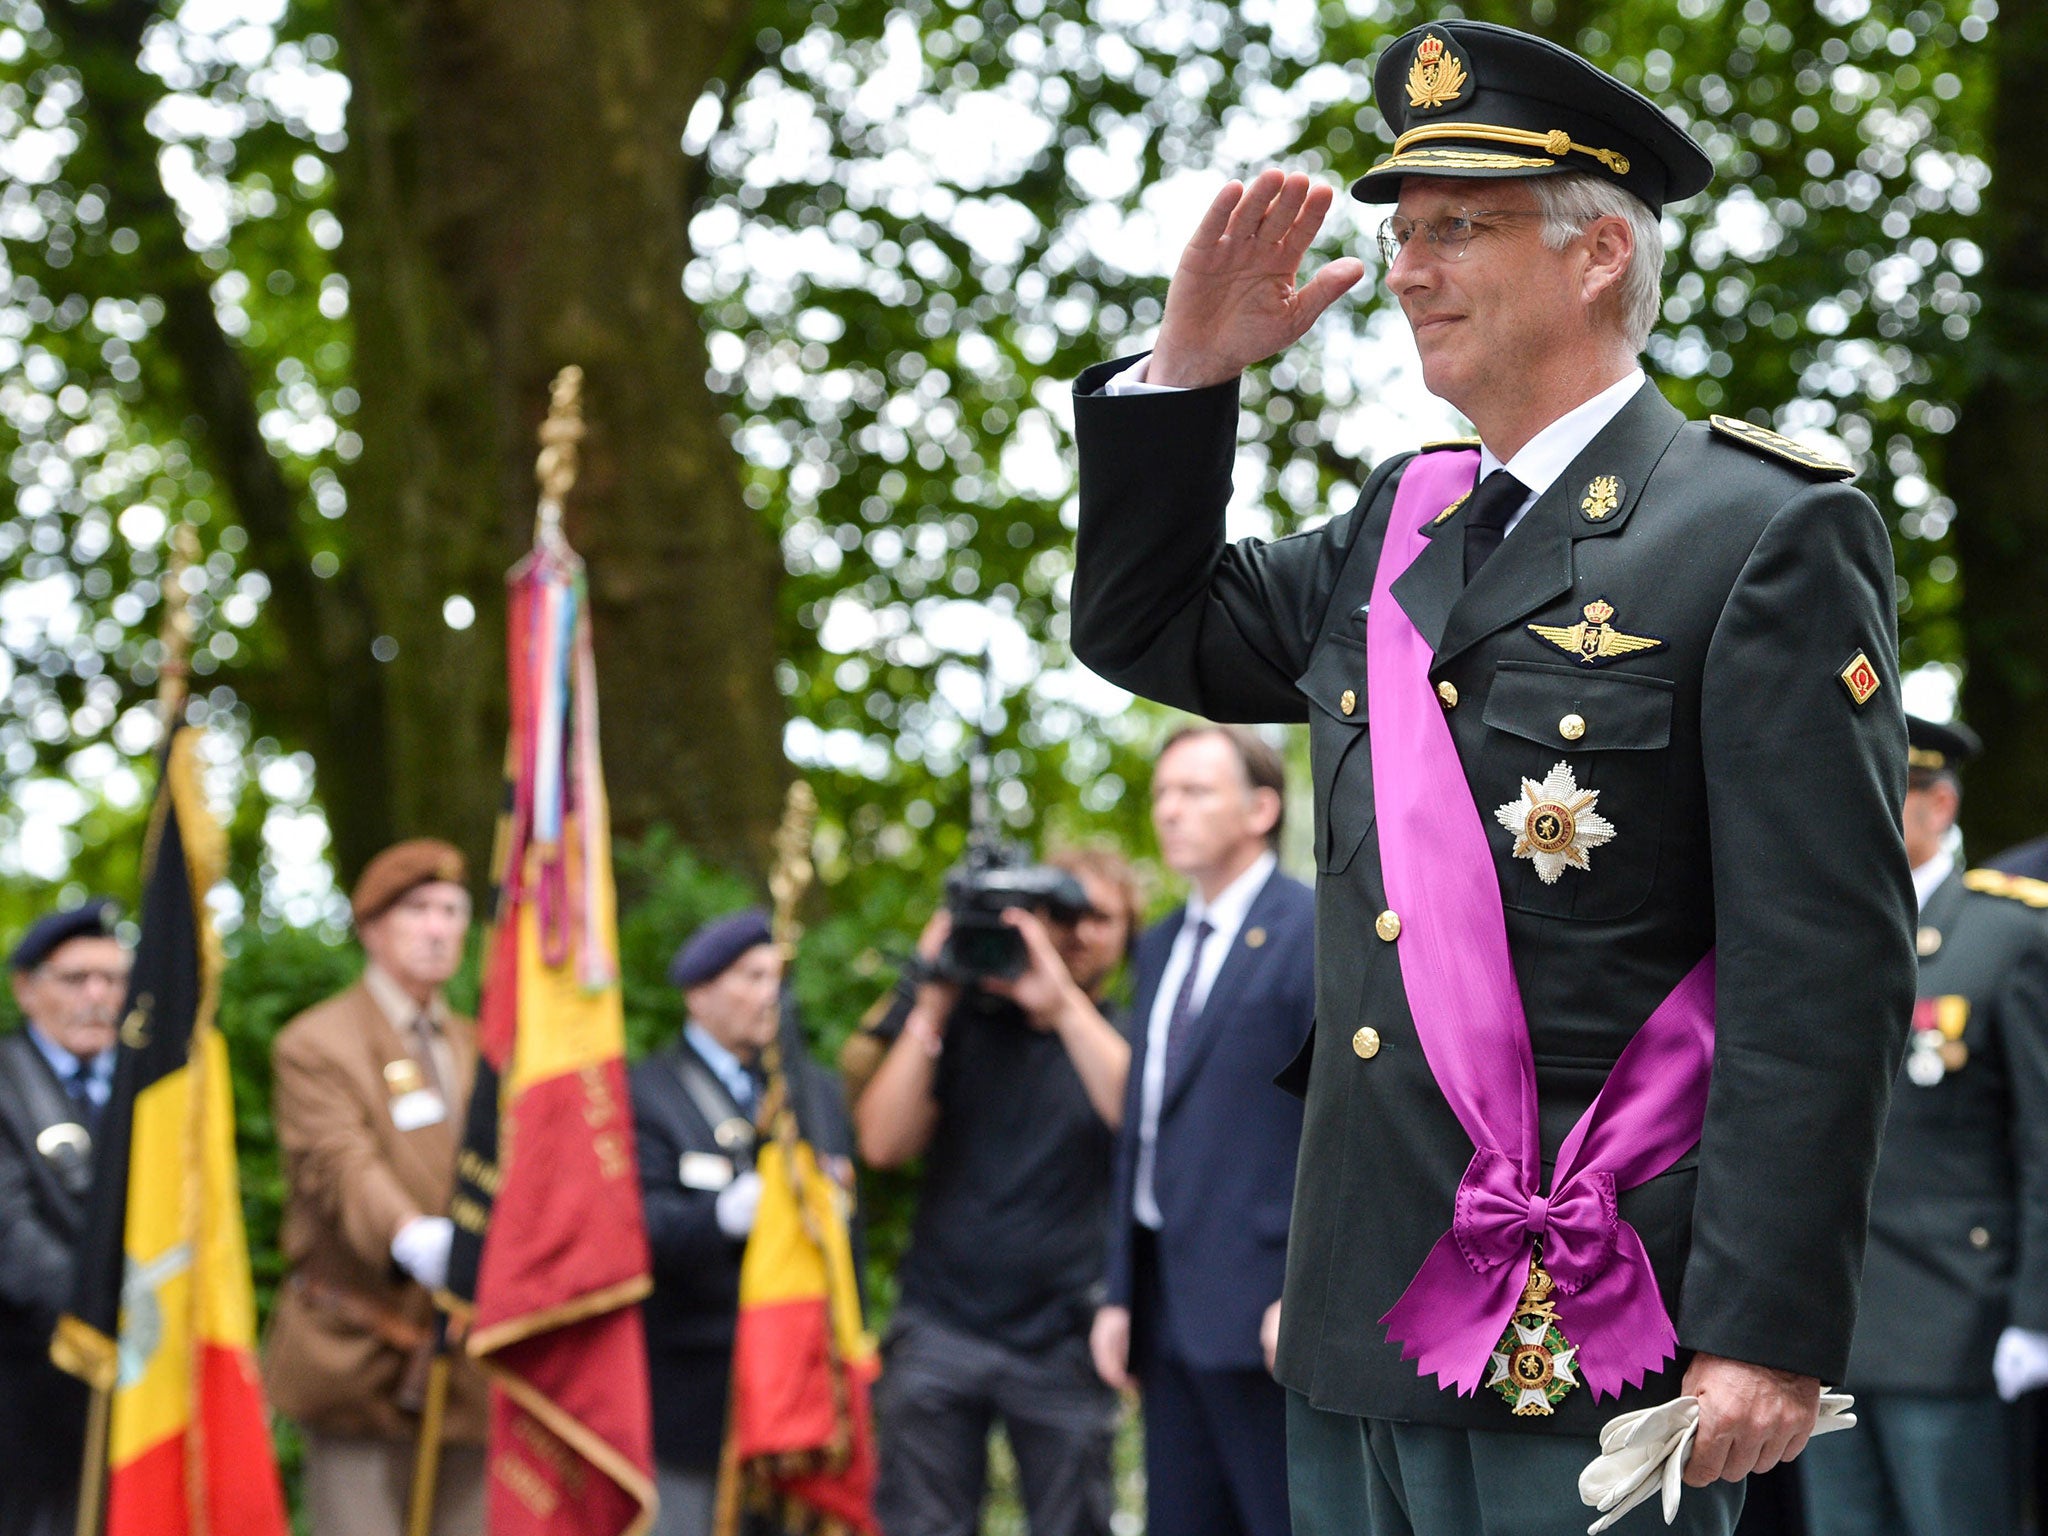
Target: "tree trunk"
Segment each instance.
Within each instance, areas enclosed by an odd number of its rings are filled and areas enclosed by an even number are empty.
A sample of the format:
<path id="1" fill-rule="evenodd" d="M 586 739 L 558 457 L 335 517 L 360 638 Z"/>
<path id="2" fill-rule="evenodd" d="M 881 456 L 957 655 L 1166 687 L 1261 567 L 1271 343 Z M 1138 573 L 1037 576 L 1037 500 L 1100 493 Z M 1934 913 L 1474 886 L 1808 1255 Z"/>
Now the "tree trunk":
<path id="1" fill-rule="evenodd" d="M 1967 668 L 1961 714 L 1986 739 L 1986 755 L 1968 771 L 1963 817 L 1972 852 L 1980 860 L 2019 840 L 2048 832 L 2048 520 L 2048 251 L 2048 124 L 2033 97 L 2048 74 L 2048 9 L 2016 5 L 2005 11 L 1986 46 L 1995 50 L 1995 94 L 1988 117 L 1987 156 L 1994 174 L 1976 231 L 1986 256 L 1972 346 L 1972 374 L 1946 454 L 1946 483 L 1957 504 L 1955 547 L 1966 597 L 1957 610 Z"/>
<path id="2" fill-rule="evenodd" d="M 338 259 L 351 287 L 363 452 L 345 475 L 352 552 L 370 587 L 381 634 L 397 645 L 384 670 L 388 751 L 382 760 L 320 765 L 328 795 L 375 798 L 393 835 L 445 834 L 480 856 L 491 838 L 504 739 L 503 574 L 531 540 L 537 428 L 555 371 L 572 362 L 586 370 L 583 474 L 568 507 L 568 533 L 589 566 L 614 826 L 628 835 L 665 822 L 710 860 L 757 872 L 764 868 L 784 782 L 781 703 L 773 681 L 779 552 L 771 525 L 743 502 L 737 464 L 707 383 L 704 338 L 679 285 L 688 252 L 689 168 L 679 147 L 687 115 L 748 17 L 742 0 L 343 0 L 337 9 L 353 100 L 336 193 L 346 235 Z M 475 627 L 451 630 L 442 607 L 455 594 L 475 603 Z"/>

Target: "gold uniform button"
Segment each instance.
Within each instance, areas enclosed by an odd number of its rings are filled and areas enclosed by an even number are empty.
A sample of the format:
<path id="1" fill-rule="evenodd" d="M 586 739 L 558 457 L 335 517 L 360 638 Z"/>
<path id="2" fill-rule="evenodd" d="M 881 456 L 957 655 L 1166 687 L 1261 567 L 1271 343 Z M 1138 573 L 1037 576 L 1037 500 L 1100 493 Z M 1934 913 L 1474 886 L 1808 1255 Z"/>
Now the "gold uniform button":
<path id="1" fill-rule="evenodd" d="M 1455 708 L 1459 701 L 1459 692 L 1452 682 L 1445 680 L 1437 685 L 1436 692 L 1443 706 L 1447 710 Z"/>
<path id="2" fill-rule="evenodd" d="M 1369 1060 L 1377 1055 L 1381 1046 L 1381 1040 L 1376 1030 L 1370 1027 L 1361 1027 L 1352 1038 L 1352 1048 L 1359 1058 Z"/>
<path id="3" fill-rule="evenodd" d="M 1565 715 L 1559 722 L 1559 730 L 1562 737 L 1569 741 L 1577 741 L 1585 734 L 1586 723 L 1580 715 L 1574 713 Z"/>
<path id="4" fill-rule="evenodd" d="M 1382 940 L 1391 942 L 1398 938 L 1402 926 L 1400 916 L 1390 908 L 1380 913 L 1375 923 L 1375 931 Z"/>
<path id="5" fill-rule="evenodd" d="M 1991 1242 L 1991 1234 L 1984 1226 L 1974 1226 L 1969 1233 L 1969 1240 L 1973 1248 L 1981 1251 L 1987 1249 Z"/>
<path id="6" fill-rule="evenodd" d="M 1354 714 L 1356 708 L 1357 698 L 1355 691 L 1347 688 L 1340 696 L 1339 705 L 1342 714 L 1348 717 Z"/>

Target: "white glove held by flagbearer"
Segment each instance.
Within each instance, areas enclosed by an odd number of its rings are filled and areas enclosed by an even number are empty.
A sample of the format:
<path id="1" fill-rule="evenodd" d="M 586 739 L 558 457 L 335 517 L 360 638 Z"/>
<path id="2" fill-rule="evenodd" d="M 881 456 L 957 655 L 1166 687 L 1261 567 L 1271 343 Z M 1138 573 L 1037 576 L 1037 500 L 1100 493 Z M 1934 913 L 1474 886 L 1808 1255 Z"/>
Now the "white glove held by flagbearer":
<path id="1" fill-rule="evenodd" d="M 2048 1333 L 2012 1327 L 2003 1330 L 1996 1343 L 1992 1365 L 1997 1392 L 2009 1404 L 2025 1393 L 2048 1383 Z"/>
<path id="2" fill-rule="evenodd" d="M 755 1221 L 761 1194 L 761 1180 L 758 1172 L 750 1170 L 736 1176 L 716 1197 L 715 1215 L 720 1231 L 730 1239 L 741 1240 L 750 1234 Z"/>
<path id="3" fill-rule="evenodd" d="M 438 1291 L 446 1286 L 454 1227 L 449 1217 L 421 1216 L 412 1219 L 399 1229 L 391 1244 L 393 1260 L 417 1281 L 431 1291 Z"/>
<path id="4" fill-rule="evenodd" d="M 1600 1438 L 1602 1452 L 1580 1473 L 1579 1490 L 1582 1501 L 1602 1513 L 1588 1529 L 1590 1536 L 1606 1531 L 1636 1506 L 1661 1491 L 1664 1523 L 1674 1522 L 1683 1488 L 1683 1472 L 1698 1424 L 1699 1408 L 1696 1397 L 1682 1396 L 1668 1403 L 1619 1415 L 1603 1428 Z M 1849 1427 L 1856 1423 L 1850 1394 L 1823 1391 L 1813 1436 Z"/>

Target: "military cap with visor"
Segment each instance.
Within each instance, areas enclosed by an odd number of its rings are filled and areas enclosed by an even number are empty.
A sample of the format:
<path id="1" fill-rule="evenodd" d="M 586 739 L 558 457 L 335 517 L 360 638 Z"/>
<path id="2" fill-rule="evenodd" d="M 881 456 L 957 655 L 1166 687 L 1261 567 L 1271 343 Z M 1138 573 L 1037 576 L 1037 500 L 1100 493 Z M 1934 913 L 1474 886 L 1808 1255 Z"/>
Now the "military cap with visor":
<path id="1" fill-rule="evenodd" d="M 1534 35 L 1487 23 L 1454 19 L 1419 26 L 1386 46 L 1375 67 L 1374 100 L 1395 136 L 1394 151 L 1351 185 L 1352 197 L 1367 203 L 1396 201 L 1405 176 L 1494 179 L 1583 172 L 1612 181 L 1656 211 L 1705 189 L 1712 177 L 1711 163 L 1705 153 L 1649 99 L 1562 47 Z"/>
<path id="2" fill-rule="evenodd" d="M 1982 749 L 1981 740 L 1974 731 L 1958 722 L 1939 723 L 1909 714 L 1907 718 L 1909 748 L 1908 769 L 1915 772 L 1951 772 L 1978 756 Z"/>

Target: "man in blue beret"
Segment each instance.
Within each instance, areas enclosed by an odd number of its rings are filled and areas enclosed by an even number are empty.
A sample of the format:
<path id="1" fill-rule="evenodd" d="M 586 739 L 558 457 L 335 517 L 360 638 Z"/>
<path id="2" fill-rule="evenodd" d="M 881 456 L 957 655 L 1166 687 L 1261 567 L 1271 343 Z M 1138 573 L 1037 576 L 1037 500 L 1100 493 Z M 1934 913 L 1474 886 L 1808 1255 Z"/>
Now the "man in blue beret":
<path id="1" fill-rule="evenodd" d="M 1180 258 L 1150 357 L 1103 363 L 1077 381 L 1078 515 L 1071 643 L 1079 660 L 1132 692 L 1218 720 L 1309 722 L 1317 848 L 1317 1031 L 1289 1078 L 1305 1097 L 1276 1372 L 1285 1387 L 1295 1536 L 1574 1536 L 1589 1524 L 1579 1480 L 1606 1422 L 1639 1408 L 1697 1424 L 1659 1439 L 1686 1485 L 1676 1529 L 1726 1536 L 1748 1474 L 1797 1457 L 1820 1422 L 1820 1387 L 1847 1368 L 1877 1151 L 1914 1001 L 1913 893 L 1900 827 L 1904 782 L 1892 553 L 1884 520 L 1839 464 L 1741 414 L 1688 423 L 1639 362 L 1660 317 L 1661 209 L 1706 189 L 1712 162 L 1658 105 L 1543 37 L 1450 18 L 1391 39 L 1374 65 L 1374 98 L 1393 142 L 1351 189 L 1375 214 L 1382 279 L 1409 326 L 1425 387 L 1472 422 L 1476 437 L 1388 456 L 1312 530 L 1271 542 L 1226 540 L 1244 371 L 1291 346 L 1368 268 L 1347 256 L 1296 282 L 1334 192 L 1274 169 L 1219 191 Z M 1655 1510 L 1616 1512 L 1622 1533 L 1657 1529 Z M 1658 1484 L 1605 1485 L 1617 1500 Z"/>
<path id="2" fill-rule="evenodd" d="M 85 1387 L 50 1364 L 48 1350 L 56 1318 L 70 1303 L 75 1247 L 81 1234 L 91 1175 L 92 1136 L 111 1091 L 117 1030 L 128 979 L 129 956 L 114 935 L 115 904 L 96 898 L 39 920 L 18 942 L 9 958 L 13 994 L 25 1025 L 0 1040 L 0 1446 L 6 1447 L 7 1470 L 0 1477 L 0 1536 L 68 1536 L 73 1528 L 84 1430 Z"/>
<path id="3" fill-rule="evenodd" d="M 647 1235 L 653 1260 L 654 1290 L 643 1304 L 649 1354 L 660 1512 L 654 1536 L 709 1536 L 727 1412 L 741 1262 L 761 1194 L 754 1156 L 765 1079 L 760 1058 L 779 1028 L 784 960 L 765 911 L 750 909 L 704 923 L 674 954 L 667 977 L 683 994 L 687 1017 L 679 1039 L 638 1063 L 630 1078 Z M 851 1139 L 837 1077 L 814 1061 L 784 1058 L 786 1082 L 813 1146 L 852 1188 Z"/>

